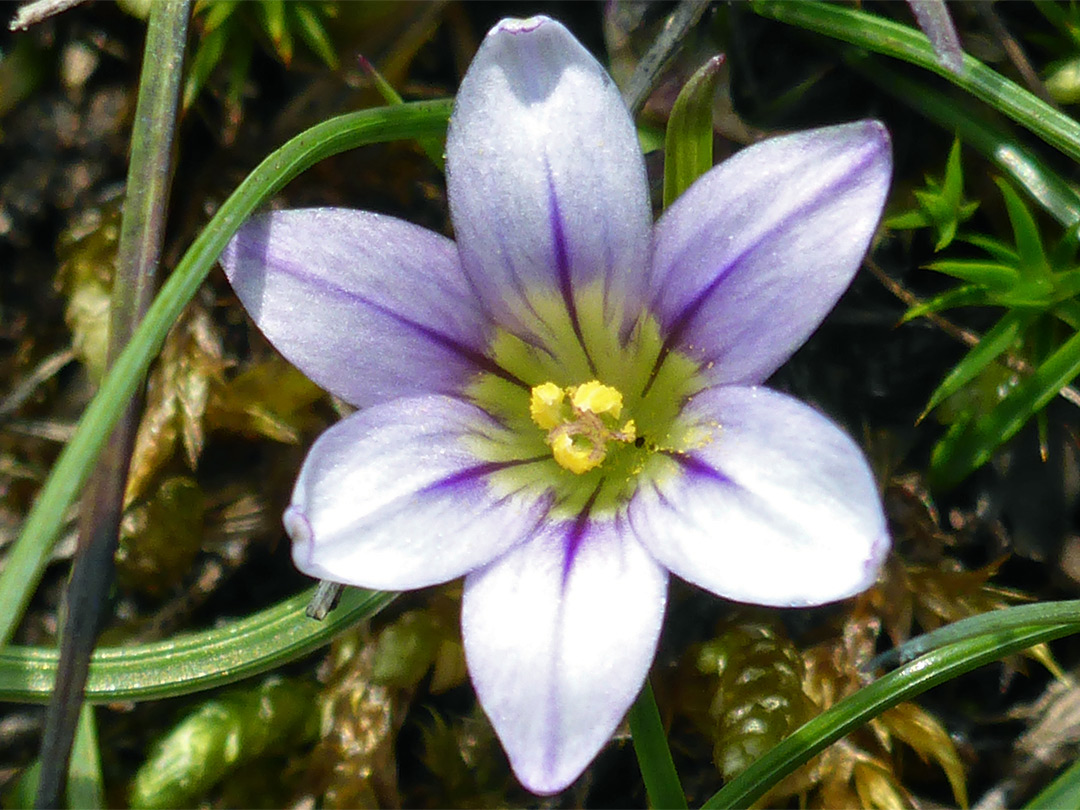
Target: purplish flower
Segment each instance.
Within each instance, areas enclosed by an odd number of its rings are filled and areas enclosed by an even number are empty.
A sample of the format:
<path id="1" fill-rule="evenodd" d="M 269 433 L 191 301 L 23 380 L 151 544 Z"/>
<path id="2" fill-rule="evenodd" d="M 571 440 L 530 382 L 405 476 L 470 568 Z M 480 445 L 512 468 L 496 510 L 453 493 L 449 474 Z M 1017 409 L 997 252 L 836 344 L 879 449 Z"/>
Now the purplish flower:
<path id="1" fill-rule="evenodd" d="M 319 437 L 306 458 L 284 519 L 297 567 L 312 576 L 375 589 L 416 589 L 464 577 L 462 632 L 471 680 L 522 784 L 538 794 L 560 791 L 579 775 L 610 737 L 643 685 L 658 644 L 670 573 L 728 599 L 770 606 L 811 606 L 852 596 L 872 584 L 890 543 L 874 479 L 857 445 L 826 418 L 792 398 L 760 386 L 812 333 L 852 280 L 877 225 L 891 176 L 890 143 L 881 123 L 865 121 L 778 137 L 745 149 L 701 177 L 653 224 L 642 153 L 634 126 L 609 75 L 561 24 L 539 17 L 501 22 L 487 35 L 460 86 L 447 140 L 447 188 L 455 240 L 378 213 L 328 208 L 278 211 L 255 217 L 239 231 L 221 261 L 247 311 L 275 346 L 318 384 L 359 408 Z"/>

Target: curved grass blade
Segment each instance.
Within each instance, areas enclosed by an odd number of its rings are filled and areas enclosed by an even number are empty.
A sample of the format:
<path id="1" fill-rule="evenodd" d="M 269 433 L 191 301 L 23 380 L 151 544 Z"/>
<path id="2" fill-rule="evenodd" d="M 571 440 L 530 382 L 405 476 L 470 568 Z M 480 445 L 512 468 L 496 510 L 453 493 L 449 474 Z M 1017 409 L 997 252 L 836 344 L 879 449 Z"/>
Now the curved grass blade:
<path id="1" fill-rule="evenodd" d="M 816 32 L 871 51 L 907 61 L 945 78 L 1022 125 L 1075 160 L 1080 161 L 1080 124 L 969 55 L 964 55 L 962 70 L 955 74 L 939 64 L 932 46 L 925 35 L 911 28 L 853 8 L 810 0 L 755 0 L 750 7 L 761 16 Z"/>
<path id="2" fill-rule="evenodd" d="M 307 654 L 328 643 L 338 633 L 381 610 L 396 594 L 347 588 L 336 610 L 324 622 L 306 618 L 305 607 L 314 593 L 314 587 L 258 613 L 211 630 L 178 635 L 170 639 L 149 644 L 100 648 L 92 655 L 85 695 L 89 703 L 106 703 L 121 700 L 141 701 L 189 694 L 220 686 L 268 671 Z M 47 703 L 57 671 L 58 655 L 53 648 L 10 646 L 0 650 L 0 701 Z"/>
<path id="3" fill-rule="evenodd" d="M 1038 626 L 1080 621 L 1080 600 L 1064 600 L 1006 607 L 957 621 L 911 639 L 897 647 L 878 656 L 869 662 L 866 667 L 868 671 L 910 662 L 919 656 L 956 642 L 998 631 L 1028 628 Z"/>
<path id="4" fill-rule="evenodd" d="M 227 200 L 192 245 L 160 291 L 132 339 L 113 366 L 81 418 L 77 430 L 63 450 L 30 513 L 0 575 L 0 643 L 8 643 L 35 588 L 60 529 L 62 517 L 84 483 L 105 440 L 161 346 L 167 332 L 213 266 L 224 247 L 246 218 L 293 178 L 322 159 L 365 144 L 409 138 L 429 138 L 444 135 L 452 101 L 438 100 L 363 111 L 344 115 L 319 124 L 298 135 L 264 160 Z"/>
<path id="5" fill-rule="evenodd" d="M 748 807 L 782 779 L 829 745 L 891 707 L 911 699 L 937 685 L 982 665 L 1043 642 L 1080 632 L 1080 618 L 1067 623 L 991 631 L 980 636 L 957 642 L 930 653 L 893 672 L 889 673 L 805 724 L 765 754 L 702 805 L 704 810 Z"/>

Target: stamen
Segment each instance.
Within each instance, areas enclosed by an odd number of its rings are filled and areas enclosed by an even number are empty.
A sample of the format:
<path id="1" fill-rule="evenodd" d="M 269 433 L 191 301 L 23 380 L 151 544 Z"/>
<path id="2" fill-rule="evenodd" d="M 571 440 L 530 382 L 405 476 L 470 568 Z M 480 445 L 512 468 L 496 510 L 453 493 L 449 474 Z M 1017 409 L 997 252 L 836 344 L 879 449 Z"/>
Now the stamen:
<path id="1" fill-rule="evenodd" d="M 622 394 L 616 389 L 595 380 L 576 386 L 563 389 L 551 381 L 533 388 L 530 403 L 530 416 L 539 427 L 548 431 L 547 440 L 557 464 L 577 474 L 582 474 L 600 465 L 607 456 L 609 441 L 632 443 L 636 437 L 636 429 L 633 419 L 616 428 L 614 421 L 618 419 L 622 410 Z M 564 407 L 567 396 L 571 402 L 569 410 Z"/>

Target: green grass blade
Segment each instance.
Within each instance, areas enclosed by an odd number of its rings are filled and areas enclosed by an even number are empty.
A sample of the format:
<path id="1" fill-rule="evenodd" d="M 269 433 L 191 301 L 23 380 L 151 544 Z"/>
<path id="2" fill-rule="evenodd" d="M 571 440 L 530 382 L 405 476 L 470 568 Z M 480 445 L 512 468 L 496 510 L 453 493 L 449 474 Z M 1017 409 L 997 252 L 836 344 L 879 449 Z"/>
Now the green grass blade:
<path id="1" fill-rule="evenodd" d="M 904 323 L 926 314 L 951 308 L 965 306 L 986 305 L 990 303 L 987 293 L 983 288 L 972 285 L 962 285 L 946 291 L 910 308 L 902 317 L 900 322 Z"/>
<path id="2" fill-rule="evenodd" d="M 713 129 L 712 118 L 713 102 L 723 61 L 723 56 L 714 56 L 698 69 L 682 88 L 673 106 L 667 126 L 665 139 L 664 178 L 663 204 L 665 209 L 699 177 L 713 167 Z"/>
<path id="3" fill-rule="evenodd" d="M 911 639 L 897 647 L 878 656 L 867 665 L 868 670 L 908 663 L 917 657 L 956 642 L 995 632 L 1080 621 L 1080 600 L 1066 600 L 1013 606 L 990 611 L 957 621 Z"/>
<path id="4" fill-rule="evenodd" d="M 68 806 L 82 810 L 95 810 L 106 807 L 105 794 L 94 707 L 84 703 L 80 710 L 79 720 L 73 747 L 67 784 L 67 798 Z"/>
<path id="5" fill-rule="evenodd" d="M 1015 239 L 1018 254 L 1021 260 L 1019 266 L 1020 271 L 1027 277 L 1041 279 L 1049 277 L 1050 271 L 1037 225 L 1030 211 L 1009 184 L 999 178 L 994 178 L 1003 196 Z"/>
<path id="6" fill-rule="evenodd" d="M 881 88 L 951 133 L 958 135 L 966 145 L 972 146 L 1002 171 L 1062 225 L 1070 227 L 1080 221 L 1080 196 L 1053 171 L 1044 165 L 1032 152 L 1005 129 L 990 122 L 957 99 L 939 91 L 925 82 L 916 81 L 887 67 L 879 60 L 853 49 L 846 55 L 849 66 L 871 79 Z M 1001 261 L 1010 261 L 1001 255 L 995 254 Z"/>
<path id="7" fill-rule="evenodd" d="M 879 679 L 802 726 L 756 761 L 703 805 L 706 810 L 748 807 L 782 779 L 829 745 L 893 706 L 911 699 L 933 687 L 980 666 L 1043 642 L 1080 632 L 1080 619 L 1068 623 L 994 631 L 941 648 Z"/>
<path id="8" fill-rule="evenodd" d="M 388 106 L 395 106 L 403 104 L 404 100 L 368 59 L 361 54 L 359 61 L 362 69 L 369 75 L 376 89 Z M 418 140 L 419 144 L 429 159 L 441 172 L 445 173 L 444 138 L 438 137 Z"/>
<path id="9" fill-rule="evenodd" d="M 62 452 L 32 508 L 0 574 L 0 643 L 9 642 L 41 574 L 62 524 L 62 518 L 88 476 L 104 442 L 164 341 L 165 335 L 203 281 L 227 243 L 248 216 L 298 174 L 324 158 L 367 144 L 409 138 L 429 138 L 444 135 L 452 101 L 438 100 L 356 112 L 326 121 L 293 138 L 261 163 L 224 204 L 189 249 L 159 293 L 128 346 L 118 358 L 80 420 L 78 428 Z"/>
<path id="10" fill-rule="evenodd" d="M 1025 806 L 1025 810 L 1060 810 L 1060 808 L 1073 808 L 1080 807 L 1080 761 L 1077 761 L 1056 778 L 1053 782 L 1039 793 Z"/>
<path id="11" fill-rule="evenodd" d="M 258 613 L 211 630 L 185 634 L 149 644 L 100 648 L 93 653 L 86 689 L 87 702 L 106 703 L 121 700 L 142 701 L 199 692 L 268 671 L 311 652 L 328 643 L 338 633 L 377 612 L 394 598 L 395 594 L 346 588 L 336 609 L 323 621 L 310 620 L 305 614 L 306 605 L 314 593 L 314 587 Z M 57 671 L 58 655 L 53 648 L 10 646 L 0 650 L 0 701 L 47 703 Z"/>
<path id="12" fill-rule="evenodd" d="M 1008 289 L 1020 282 L 1020 274 L 1015 268 L 1000 263 L 987 260 L 961 260 L 942 260 L 927 264 L 926 268 L 951 276 L 960 280 L 991 288 Z"/>
<path id="13" fill-rule="evenodd" d="M 942 382 L 931 395 L 920 420 L 944 400 L 959 390 L 974 378 L 999 356 L 1009 349 L 1035 317 L 1034 313 L 1017 310 L 1013 310 L 1006 313 L 961 360 L 946 376 Z"/>
<path id="14" fill-rule="evenodd" d="M 907 61 L 943 77 L 1016 121 L 1075 160 L 1080 161 L 1080 124 L 969 55 L 964 56 L 963 70 L 953 73 L 941 66 L 927 37 L 914 29 L 868 13 L 844 6 L 812 0 L 754 0 L 752 9 L 762 16 L 819 33 L 871 51 Z"/>
<path id="15" fill-rule="evenodd" d="M 687 806 L 685 795 L 675 768 L 650 682 L 647 678 L 641 693 L 628 714 L 628 718 L 634 746 L 651 807 L 684 810 Z"/>
<path id="16" fill-rule="evenodd" d="M 932 484 L 945 488 L 954 485 L 971 472 L 989 460 L 995 449 L 1018 432 L 1023 425 L 1052 399 L 1080 372 L 1080 331 L 1068 339 L 1029 377 L 1023 380 L 988 414 L 972 421 L 956 432 L 947 434 L 937 445 L 932 454 L 930 472 Z"/>

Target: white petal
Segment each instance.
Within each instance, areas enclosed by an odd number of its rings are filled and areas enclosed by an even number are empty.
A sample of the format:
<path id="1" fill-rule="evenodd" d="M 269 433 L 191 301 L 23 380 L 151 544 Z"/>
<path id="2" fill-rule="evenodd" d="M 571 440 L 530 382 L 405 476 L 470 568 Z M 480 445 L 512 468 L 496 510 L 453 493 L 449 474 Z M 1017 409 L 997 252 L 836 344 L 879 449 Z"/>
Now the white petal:
<path id="1" fill-rule="evenodd" d="M 761 383 L 809 337 L 845 290 L 859 267 L 880 217 L 892 173 L 889 134 L 879 122 L 863 121 L 770 139 L 743 150 L 705 174 L 672 205 L 657 223 L 654 244 L 654 309 L 671 347 L 700 362 L 710 383 Z"/>
<path id="2" fill-rule="evenodd" d="M 452 220 L 464 269 L 484 303 L 504 325 L 531 328 L 533 317 L 527 314 L 538 295 L 563 297 L 568 307 L 577 305 L 576 294 L 592 281 L 602 282 L 607 306 L 626 304 L 631 318 L 640 310 L 646 289 L 651 216 L 643 157 L 632 121 L 610 76 L 561 24 L 542 16 L 526 20 L 503 20 L 488 33 L 460 86 L 447 140 L 447 181 Z"/>
<path id="3" fill-rule="evenodd" d="M 719 595 L 738 601 L 775 606 L 806 606 L 844 599 L 872 585 L 890 545 L 878 491 L 867 463 L 855 443 L 830 422 L 799 401 L 767 389 L 729 386 L 709 389 L 695 396 L 679 418 L 701 429 L 694 446 L 685 453 L 672 454 L 679 472 L 643 487 L 634 494 L 628 508 L 628 521 L 643 544 L 673 573 Z"/>
<path id="4" fill-rule="evenodd" d="M 478 697 L 500 738 L 518 779 L 530 790 L 541 795 L 559 792 L 583 771 L 609 739 L 640 690 L 654 656 L 665 606 L 667 574 L 621 525 L 583 520 L 551 525 L 543 533 L 466 578 L 462 612 L 463 633 L 467 662 Z"/>
<path id="5" fill-rule="evenodd" d="M 492 486 L 491 475 L 505 466 L 478 459 L 474 448 L 477 437 L 497 437 L 501 428 L 481 410 L 466 402 L 441 395 L 398 400 L 360 411 L 335 425 L 318 439 L 306 459 L 285 517 L 286 528 L 294 541 L 293 560 L 299 569 L 312 576 L 368 588 L 402 590 L 423 587 L 456 578 L 486 563 L 532 533 L 548 512 L 548 495 L 537 492 L 507 492 Z"/>
<path id="6" fill-rule="evenodd" d="M 427 393 L 458 394 L 482 367 L 491 370 L 484 355 L 491 332 L 487 316 L 478 307 L 461 270 L 454 244 L 443 236 L 404 221 L 364 211 L 324 208 L 273 212 L 250 219 L 229 244 L 220 262 L 247 311 L 277 349 L 322 387 L 360 407 L 399 397 Z"/>

